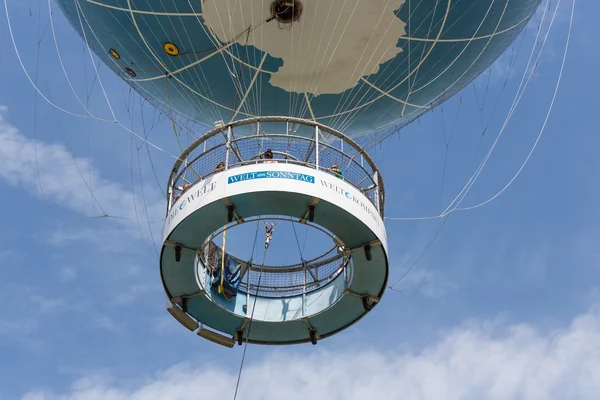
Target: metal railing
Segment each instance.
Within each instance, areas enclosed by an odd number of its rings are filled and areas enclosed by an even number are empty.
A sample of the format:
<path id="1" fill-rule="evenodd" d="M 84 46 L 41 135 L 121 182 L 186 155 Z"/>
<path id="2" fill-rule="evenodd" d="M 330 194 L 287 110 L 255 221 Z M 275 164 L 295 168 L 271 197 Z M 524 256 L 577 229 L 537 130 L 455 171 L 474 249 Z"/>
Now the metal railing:
<path id="1" fill-rule="evenodd" d="M 333 280 L 348 267 L 351 261 L 350 255 L 339 251 L 336 246 L 320 256 L 313 259 L 295 264 L 282 266 L 273 266 L 254 264 L 249 261 L 245 261 L 228 254 L 230 261 L 240 266 L 241 274 L 239 289 L 242 294 L 273 298 L 291 297 L 306 294 L 326 285 Z M 204 286 L 208 287 L 211 283 L 211 271 L 216 268 L 220 268 L 219 264 L 222 256 L 221 248 L 211 241 L 207 241 L 203 251 L 199 252 L 200 259 L 207 270 L 205 276 Z"/>
<path id="2" fill-rule="evenodd" d="M 217 123 L 217 128 L 205 134 L 186 149 L 174 166 L 170 176 L 168 188 L 169 198 L 168 209 L 189 184 L 193 184 L 216 173 L 233 168 L 267 162 L 273 162 L 300 165 L 308 168 L 331 172 L 330 167 L 337 166 L 343 175 L 342 179 L 360 191 L 372 202 L 383 218 L 384 200 L 384 190 L 383 181 L 373 161 L 363 149 L 351 139 L 339 132 L 318 123 L 302 119 L 285 117 L 258 117 L 249 119 L 236 121 L 229 124 Z M 263 155 L 268 148 L 273 152 L 273 159 L 266 160 Z M 223 163 L 222 169 L 217 168 L 218 163 Z M 267 133 L 272 130 L 278 133 Z"/>

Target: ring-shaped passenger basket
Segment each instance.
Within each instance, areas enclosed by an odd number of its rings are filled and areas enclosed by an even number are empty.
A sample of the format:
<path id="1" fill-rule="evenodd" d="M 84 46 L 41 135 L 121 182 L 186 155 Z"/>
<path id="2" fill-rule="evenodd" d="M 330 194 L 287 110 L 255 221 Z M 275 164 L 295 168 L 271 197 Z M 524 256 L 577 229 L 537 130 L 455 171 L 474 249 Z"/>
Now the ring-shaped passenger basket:
<path id="1" fill-rule="evenodd" d="M 358 321 L 378 303 L 385 289 L 388 276 L 387 238 L 383 220 L 384 187 L 382 179 L 373 162 L 362 148 L 341 133 L 312 121 L 282 117 L 259 117 L 226 124 L 218 121 L 216 128 L 191 145 L 174 166 L 168 188 L 169 198 L 160 259 L 161 278 L 168 297 L 167 309 L 186 328 L 213 342 L 232 347 L 235 342 L 277 345 L 313 342 L 334 335 Z M 314 226 L 332 236 L 334 246 L 330 252 L 315 260 L 304 260 L 299 264 L 283 268 L 261 265 L 258 255 L 252 260 L 239 260 L 214 243 L 214 237 L 236 225 L 260 220 L 264 216 L 272 216 Z"/>

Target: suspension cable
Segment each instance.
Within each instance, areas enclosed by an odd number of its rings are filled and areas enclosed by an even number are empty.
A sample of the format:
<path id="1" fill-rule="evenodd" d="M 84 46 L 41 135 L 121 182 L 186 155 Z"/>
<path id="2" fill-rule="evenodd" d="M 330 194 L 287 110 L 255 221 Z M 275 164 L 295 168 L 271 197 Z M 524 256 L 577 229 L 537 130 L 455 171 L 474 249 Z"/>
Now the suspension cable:
<path id="1" fill-rule="evenodd" d="M 251 328 L 254 316 L 255 308 L 258 296 L 258 290 L 260 289 L 260 285 L 263 272 L 264 268 L 261 268 L 260 274 L 257 282 L 256 291 L 251 314 L 250 319 L 248 326 L 248 331 L 245 343 L 241 361 L 236 384 L 233 400 L 236 400 L 238 392 L 245 359 L 248 344 L 251 331 Z M 264 249 L 262 264 L 260 264 L 264 266 L 267 252 L 268 248 Z M 257 226 L 255 236 L 255 240 L 253 249 L 252 254 L 254 254 L 254 248 L 256 244 L 256 238 L 257 236 L 259 223 L 257 221 Z M 250 285 L 248 285 L 248 291 L 250 291 Z"/>
<path id="2" fill-rule="evenodd" d="M 289 219 L 292 224 L 293 229 L 296 241 L 296 242 L 300 255 L 302 263 L 304 260 L 303 256 L 303 252 L 300 246 L 299 240 L 298 237 L 293 219 Z"/>

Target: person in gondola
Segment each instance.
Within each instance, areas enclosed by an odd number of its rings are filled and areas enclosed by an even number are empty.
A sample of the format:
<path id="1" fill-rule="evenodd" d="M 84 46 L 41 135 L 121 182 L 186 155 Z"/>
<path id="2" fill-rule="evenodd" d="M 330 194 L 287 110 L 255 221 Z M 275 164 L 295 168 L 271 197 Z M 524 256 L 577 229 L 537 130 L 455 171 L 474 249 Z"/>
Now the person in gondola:
<path id="1" fill-rule="evenodd" d="M 193 185 L 189 183 L 185 183 L 182 187 L 176 187 L 176 190 L 179 190 L 180 192 L 179 194 L 175 195 L 173 201 L 175 202 Z"/>
<path id="2" fill-rule="evenodd" d="M 269 246 L 272 239 L 272 235 L 274 231 L 274 226 L 272 223 L 269 227 L 269 225 L 265 225 L 265 248 L 266 250 Z"/>
<path id="3" fill-rule="evenodd" d="M 273 154 L 271 149 L 267 149 L 264 153 L 263 156 L 265 160 L 264 162 L 267 163 L 277 163 L 277 161 L 273 160 Z"/>
<path id="4" fill-rule="evenodd" d="M 343 180 L 344 178 L 343 172 L 341 170 L 336 164 L 333 164 L 331 167 L 326 169 L 328 171 L 338 178 Z"/>

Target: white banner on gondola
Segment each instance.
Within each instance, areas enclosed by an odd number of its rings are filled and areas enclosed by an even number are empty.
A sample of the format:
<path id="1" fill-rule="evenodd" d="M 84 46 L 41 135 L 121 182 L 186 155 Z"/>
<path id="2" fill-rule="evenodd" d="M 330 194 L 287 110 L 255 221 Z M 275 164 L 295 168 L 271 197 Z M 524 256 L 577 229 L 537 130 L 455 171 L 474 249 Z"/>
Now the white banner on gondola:
<path id="1" fill-rule="evenodd" d="M 184 193 L 175 203 L 167 215 L 164 230 L 165 240 L 177 225 L 196 210 L 214 202 L 238 195 L 255 192 L 274 191 L 296 193 L 316 197 L 336 205 L 350 213 L 369 227 L 382 242 L 387 250 L 387 241 L 384 223 L 375 206 L 363 193 L 350 184 L 328 173 L 292 164 L 276 163 L 268 164 L 264 163 L 254 165 L 235 168 L 214 175 L 196 183 Z"/>

